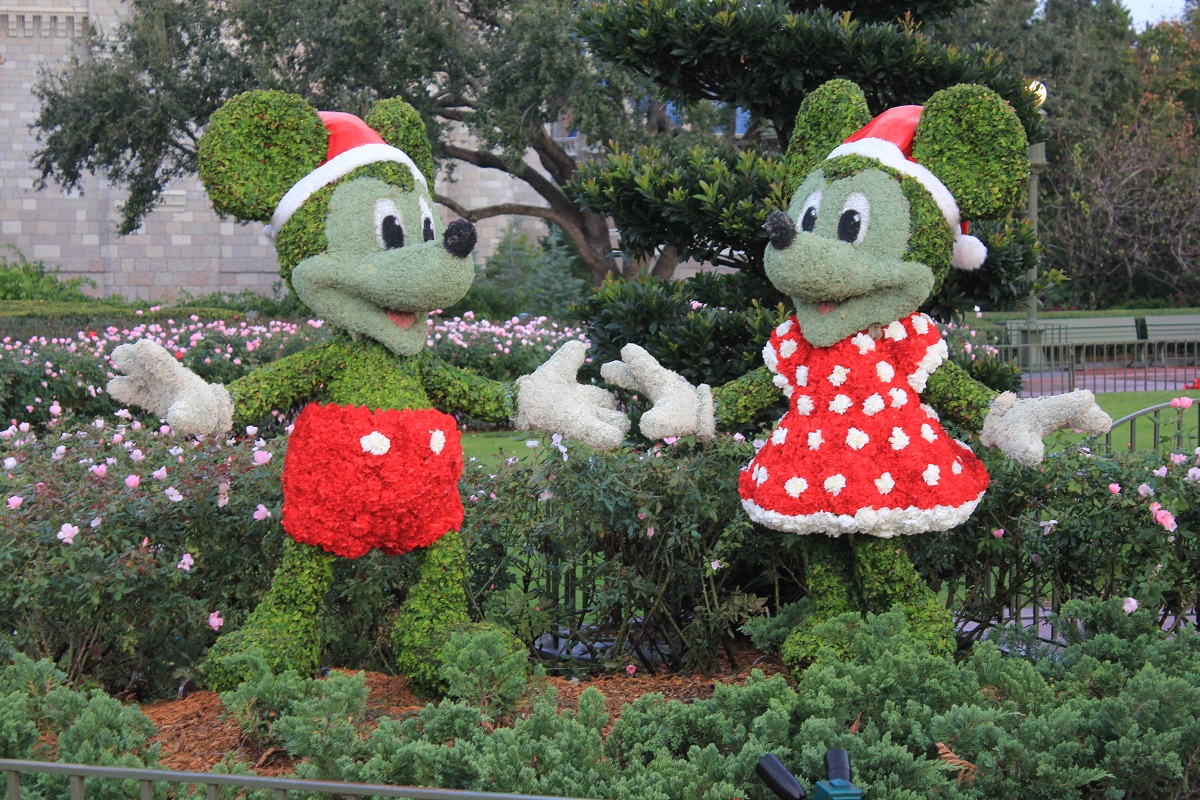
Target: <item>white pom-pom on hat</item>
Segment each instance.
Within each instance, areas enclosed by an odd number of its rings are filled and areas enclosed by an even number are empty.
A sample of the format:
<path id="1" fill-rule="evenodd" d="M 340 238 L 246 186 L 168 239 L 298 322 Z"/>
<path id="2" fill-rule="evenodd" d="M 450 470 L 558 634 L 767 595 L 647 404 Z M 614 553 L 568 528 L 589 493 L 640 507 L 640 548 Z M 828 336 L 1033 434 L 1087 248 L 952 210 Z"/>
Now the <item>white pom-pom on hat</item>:
<path id="1" fill-rule="evenodd" d="M 978 269 L 986 260 L 988 253 L 988 248 L 977 237 L 967 234 L 957 233 L 953 248 L 952 266 L 960 270 L 971 271 Z"/>

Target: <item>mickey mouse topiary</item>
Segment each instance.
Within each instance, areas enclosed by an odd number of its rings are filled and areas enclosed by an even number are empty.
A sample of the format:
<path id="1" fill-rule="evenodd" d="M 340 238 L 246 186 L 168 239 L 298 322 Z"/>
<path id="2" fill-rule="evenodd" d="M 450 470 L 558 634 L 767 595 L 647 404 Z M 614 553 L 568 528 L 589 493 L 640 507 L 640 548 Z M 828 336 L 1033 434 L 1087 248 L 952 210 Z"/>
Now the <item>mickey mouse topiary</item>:
<path id="1" fill-rule="evenodd" d="M 816 614 L 792 634 L 783 651 L 792 667 L 809 661 L 821 646 L 809 633 L 814 623 L 851 609 L 885 611 L 899 602 L 930 647 L 944 651 L 953 647 L 952 620 L 915 571 L 905 549 L 885 541 L 895 536 L 950 529 L 970 517 L 988 484 L 988 473 L 966 444 L 952 439 L 939 423 L 939 412 L 980 435 L 980 441 L 1029 466 L 1042 460 L 1044 435 L 1067 426 L 1102 433 L 1112 424 L 1087 391 L 1028 401 L 990 391 L 947 360 L 947 350 L 933 321 L 916 309 L 937 290 L 950 268 L 975 269 L 984 263 L 987 248 L 966 233 L 964 220 L 998 216 L 1016 204 L 1029 169 L 1024 132 L 1017 117 L 998 95 L 981 86 L 959 85 L 936 93 L 924 106 L 895 107 L 868 121 L 863 92 L 848 81 L 831 81 L 803 102 L 787 157 L 793 199 L 787 212 L 772 212 L 765 223 L 772 243 L 765 256 L 765 269 L 774 286 L 794 299 L 795 314 L 779 326 L 763 351 L 766 367 L 714 391 L 688 384 L 633 344 L 622 350 L 622 361 L 606 364 L 601 372 L 613 383 L 645 392 L 655 403 L 639 424 L 647 436 L 702 434 L 752 418 L 767 406 L 760 386 L 769 380 L 787 396 L 790 408 L 740 478 L 739 489 L 747 514 L 767 527 L 802 534 L 825 534 L 808 547 L 807 583 Z"/>
<path id="2" fill-rule="evenodd" d="M 388 554 L 421 552 L 420 579 L 408 592 L 393 631 L 400 667 L 417 688 L 434 689 L 438 680 L 437 655 L 450 631 L 468 621 L 464 587 L 465 559 L 457 532 L 464 514 L 456 485 L 463 465 L 459 434 L 451 412 L 558 432 L 599 448 L 620 445 L 630 424 L 608 392 L 574 381 L 586 349 L 579 341 L 566 344 L 536 372 L 512 385 L 486 380 L 440 361 L 425 349 L 427 313 L 458 301 L 472 284 L 476 235 L 471 223 L 459 219 L 443 229 L 429 189 L 435 167 L 422 121 L 414 109 L 396 98 L 375 103 L 364 120 L 350 114 L 316 111 L 297 95 L 256 90 L 231 98 L 214 114 L 200 142 L 200 175 L 217 211 L 269 223 L 282 274 L 302 302 L 338 332 L 330 340 L 256 370 L 226 387 L 203 382 L 150 339 L 114 349 L 111 362 L 122 372 L 107 388 L 117 400 L 152 409 L 181 434 L 219 435 L 272 411 L 306 403 L 295 424 L 284 463 L 282 524 L 290 538 L 268 593 L 240 629 L 220 637 L 204 665 L 209 687 L 223 691 L 248 676 L 246 652 L 256 649 L 273 669 L 311 673 L 320 655 L 319 614 L 331 582 L 334 557 L 356 558 L 376 548 Z"/>

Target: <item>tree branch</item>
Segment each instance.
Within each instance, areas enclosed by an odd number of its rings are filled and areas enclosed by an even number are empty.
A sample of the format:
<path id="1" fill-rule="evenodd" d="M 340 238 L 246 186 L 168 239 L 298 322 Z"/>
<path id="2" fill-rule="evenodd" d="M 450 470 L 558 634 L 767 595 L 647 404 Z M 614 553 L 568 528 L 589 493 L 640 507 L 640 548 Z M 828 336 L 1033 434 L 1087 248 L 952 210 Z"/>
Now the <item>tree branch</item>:
<path id="1" fill-rule="evenodd" d="M 483 219 L 506 215 L 532 216 L 553 221 L 557 224 L 562 225 L 564 221 L 561 214 L 549 207 L 515 203 L 502 203 L 475 209 L 469 209 L 451 198 L 438 194 L 434 194 L 434 201 L 448 208 L 459 216 L 473 223 Z"/>

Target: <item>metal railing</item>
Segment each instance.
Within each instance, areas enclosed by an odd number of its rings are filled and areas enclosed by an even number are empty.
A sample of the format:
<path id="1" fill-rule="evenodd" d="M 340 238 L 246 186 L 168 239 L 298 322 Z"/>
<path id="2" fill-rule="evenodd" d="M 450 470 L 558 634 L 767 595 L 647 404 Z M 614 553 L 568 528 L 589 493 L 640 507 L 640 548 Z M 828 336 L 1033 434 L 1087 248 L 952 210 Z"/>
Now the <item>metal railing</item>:
<path id="1" fill-rule="evenodd" d="M 1131 452 L 1141 449 L 1172 449 L 1179 451 L 1190 449 L 1197 444 L 1197 433 L 1200 429 L 1200 402 L 1193 402 L 1188 409 L 1166 402 L 1140 410 L 1115 421 L 1105 437 L 1105 449 L 1110 453 L 1120 449 Z M 1188 427 L 1186 418 L 1190 412 L 1196 425 Z M 1119 430 L 1126 425 L 1129 433 L 1122 438 Z M 1140 429 L 1143 444 L 1140 448 L 1138 441 Z"/>
<path id="2" fill-rule="evenodd" d="M 157 785 L 162 783 L 205 787 L 207 800 L 219 800 L 221 787 L 271 791 L 274 800 L 288 800 L 290 792 L 323 793 L 349 799 L 372 798 L 408 798 L 412 800 L 562 800 L 540 795 L 509 794 L 427 788 L 392 786 L 242 775 L 184 772 L 0 759 L 0 771 L 6 775 L 6 800 L 21 800 L 21 774 L 48 774 L 65 775 L 68 779 L 69 800 L 86 800 L 86 782 L 97 780 L 115 780 L 136 782 L 139 800 L 155 800 Z"/>
<path id="3" fill-rule="evenodd" d="M 1079 344 L 1067 342 L 1037 343 L 1016 342 L 996 345 L 999 357 L 1017 364 L 1022 369 L 1024 382 L 1023 391 L 1025 397 L 1060 394 L 1085 388 L 1095 393 L 1142 391 L 1180 391 L 1200 376 L 1198 357 L 1200 341 L 1162 342 L 1134 341 Z"/>

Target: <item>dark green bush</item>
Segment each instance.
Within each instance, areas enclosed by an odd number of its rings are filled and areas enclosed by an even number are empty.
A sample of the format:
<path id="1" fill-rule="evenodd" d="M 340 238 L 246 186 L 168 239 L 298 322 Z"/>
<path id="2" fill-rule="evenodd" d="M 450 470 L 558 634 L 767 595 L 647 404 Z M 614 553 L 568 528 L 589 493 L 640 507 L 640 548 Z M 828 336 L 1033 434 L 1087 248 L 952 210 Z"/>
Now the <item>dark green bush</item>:
<path id="1" fill-rule="evenodd" d="M 782 297 L 763 280 L 745 271 L 731 275 L 701 274 L 681 283 L 648 278 L 633 281 L 608 281 L 573 309 L 593 346 L 589 352 L 591 362 L 580 373 L 588 377 L 598 377 L 600 366 L 607 361 L 620 359 L 620 349 L 629 342 L 640 345 L 657 358 L 663 366 L 684 376 L 694 384 L 723 385 L 760 366 L 762 347 L 786 314 Z M 777 420 L 783 413 L 782 397 L 779 407 L 765 413 L 756 425 Z"/>

